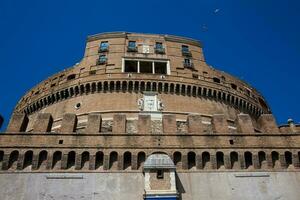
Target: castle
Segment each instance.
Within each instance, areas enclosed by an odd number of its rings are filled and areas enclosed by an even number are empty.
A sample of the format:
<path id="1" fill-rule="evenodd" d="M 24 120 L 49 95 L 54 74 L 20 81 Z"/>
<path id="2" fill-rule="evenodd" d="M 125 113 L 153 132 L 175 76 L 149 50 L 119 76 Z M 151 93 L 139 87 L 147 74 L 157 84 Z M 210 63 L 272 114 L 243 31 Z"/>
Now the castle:
<path id="1" fill-rule="evenodd" d="M 38 199 L 82 199 L 124 199 L 169 200 L 279 199 L 298 200 L 300 192 L 300 126 L 291 121 L 286 125 L 278 126 L 266 100 L 255 88 L 233 76 L 213 68 L 206 63 L 200 42 L 193 39 L 170 35 L 113 32 L 93 35 L 88 37 L 83 59 L 77 64 L 46 79 L 26 93 L 17 104 L 5 133 L 0 135 L 0 188 L 1 200 Z"/>

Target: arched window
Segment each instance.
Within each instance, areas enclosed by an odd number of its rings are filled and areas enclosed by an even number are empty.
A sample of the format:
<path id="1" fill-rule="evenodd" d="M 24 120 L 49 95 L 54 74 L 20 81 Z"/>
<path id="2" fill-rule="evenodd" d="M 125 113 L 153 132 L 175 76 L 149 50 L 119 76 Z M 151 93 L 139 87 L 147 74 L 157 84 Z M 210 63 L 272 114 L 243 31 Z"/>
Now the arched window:
<path id="1" fill-rule="evenodd" d="M 125 152 L 123 156 L 123 169 L 125 170 L 129 170 L 131 167 L 131 157 L 132 157 L 130 152 Z"/>
<path id="2" fill-rule="evenodd" d="M 47 151 L 44 150 L 40 152 L 39 155 L 38 162 L 38 166 L 37 168 L 39 169 L 43 167 L 44 168 L 46 168 L 47 158 L 48 154 Z"/>
<path id="3" fill-rule="evenodd" d="M 275 151 L 274 151 L 271 153 L 272 161 L 273 168 L 280 168 L 279 153 Z"/>
<path id="4" fill-rule="evenodd" d="M 224 163 L 224 156 L 223 152 L 217 152 L 216 156 L 217 162 L 217 169 L 224 168 L 225 170 Z"/>
<path id="5" fill-rule="evenodd" d="M 260 168 L 263 169 L 267 168 L 267 165 L 266 156 L 265 152 L 261 151 L 258 153 L 258 155 Z"/>
<path id="6" fill-rule="evenodd" d="M 189 152 L 188 155 L 188 169 L 195 169 L 196 167 L 196 154 L 193 152 Z"/>
<path id="7" fill-rule="evenodd" d="M 173 156 L 174 164 L 175 164 L 177 168 L 181 168 L 182 166 L 182 157 L 180 152 L 174 152 Z"/>
<path id="8" fill-rule="evenodd" d="M 141 166 L 142 168 L 146 159 L 146 154 L 144 152 L 140 152 L 138 153 L 138 157 L 137 161 L 138 161 L 137 165 L 138 169 L 141 169 Z"/>
<path id="9" fill-rule="evenodd" d="M 292 153 L 288 151 L 285 152 L 285 156 L 286 166 L 287 168 L 293 164 L 292 161 Z"/>
<path id="10" fill-rule="evenodd" d="M 252 153 L 250 152 L 246 152 L 244 153 L 245 163 L 245 168 L 247 169 L 251 167 L 252 167 L 253 164 L 252 159 Z"/>
<path id="11" fill-rule="evenodd" d="M 27 151 L 24 156 L 24 158 L 23 169 L 27 169 L 25 168 L 31 169 L 32 165 L 33 153 L 32 151 Z"/>
<path id="12" fill-rule="evenodd" d="M 111 152 L 110 154 L 109 161 L 109 169 L 117 169 L 118 160 L 118 156 L 117 152 L 113 151 L 115 152 Z"/>
<path id="13" fill-rule="evenodd" d="M 16 169 L 17 165 L 17 162 L 19 157 L 19 153 L 18 151 L 15 151 L 11 152 L 9 159 L 8 168 L 8 169 L 13 168 L 11 169 Z"/>
<path id="14" fill-rule="evenodd" d="M 210 169 L 211 168 L 210 159 L 210 154 L 207 152 L 203 152 L 202 155 L 202 159 L 203 169 Z"/>
<path id="15" fill-rule="evenodd" d="M 68 169 L 74 168 L 75 166 L 75 161 L 76 153 L 73 151 L 72 151 L 68 153 L 67 168 Z"/>
<path id="16" fill-rule="evenodd" d="M 231 168 L 232 169 L 239 169 L 240 168 L 238 160 L 238 153 L 236 152 L 231 152 L 230 154 Z"/>
<path id="17" fill-rule="evenodd" d="M 84 169 L 89 169 L 89 164 L 90 156 L 89 152 L 86 151 L 82 153 L 81 158 L 81 168 Z"/>
<path id="18" fill-rule="evenodd" d="M 101 168 L 102 167 L 103 169 L 103 164 L 104 156 L 103 152 L 100 151 L 96 153 L 95 160 L 95 168 L 96 170 Z"/>
<path id="19" fill-rule="evenodd" d="M 57 151 L 53 154 L 53 156 L 52 169 L 60 169 L 61 167 L 62 153 L 63 152 Z"/>

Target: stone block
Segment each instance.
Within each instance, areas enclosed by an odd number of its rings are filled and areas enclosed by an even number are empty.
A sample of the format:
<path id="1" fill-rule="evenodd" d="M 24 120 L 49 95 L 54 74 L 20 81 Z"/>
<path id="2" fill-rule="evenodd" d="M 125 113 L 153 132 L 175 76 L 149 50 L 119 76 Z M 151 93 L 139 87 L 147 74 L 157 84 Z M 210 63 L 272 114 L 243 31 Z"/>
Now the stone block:
<path id="1" fill-rule="evenodd" d="M 228 133 L 229 131 L 228 126 L 227 119 L 226 119 L 224 114 L 215 114 L 214 116 L 213 114 L 212 120 L 212 124 L 213 132 L 216 133 Z"/>
<path id="2" fill-rule="evenodd" d="M 169 115 L 163 115 L 162 119 L 163 125 L 163 132 L 165 133 L 169 133 L 176 134 L 177 130 L 176 120 L 176 116 L 175 115 L 171 115 L 167 114 Z"/>
<path id="3" fill-rule="evenodd" d="M 188 129 L 188 133 L 203 133 L 204 131 L 204 127 L 203 127 L 201 115 L 188 115 L 187 119 Z"/>
<path id="4" fill-rule="evenodd" d="M 88 115 L 88 119 L 87 126 L 85 132 L 90 134 L 92 133 L 96 134 L 100 132 L 101 132 L 101 130 L 102 118 L 100 114 L 90 114 Z"/>
<path id="5" fill-rule="evenodd" d="M 7 129 L 6 132 L 25 132 L 28 124 L 28 118 L 25 114 L 15 113 L 16 114 L 12 114 L 14 115 L 12 116 Z"/>
<path id="6" fill-rule="evenodd" d="M 33 127 L 33 131 L 36 132 L 40 132 L 44 133 L 45 132 L 51 132 L 52 125 L 53 123 L 53 119 L 51 114 L 49 113 L 39 113 L 34 123 Z"/>
<path id="7" fill-rule="evenodd" d="M 150 134 L 151 132 L 151 116 L 149 115 L 139 115 L 138 118 L 138 133 L 141 134 Z"/>
<path id="8" fill-rule="evenodd" d="M 126 115 L 122 114 L 115 114 L 113 117 L 113 125 L 112 132 L 115 133 L 126 133 Z"/>
<path id="9" fill-rule="evenodd" d="M 61 127 L 60 130 L 61 133 L 72 133 L 76 131 L 77 123 L 77 116 L 74 114 L 68 113 L 63 116 Z"/>
<path id="10" fill-rule="evenodd" d="M 275 120 L 274 116 L 271 114 L 263 114 L 259 117 L 258 122 L 259 126 L 262 132 L 265 133 L 279 133 L 279 129 Z"/>
<path id="11" fill-rule="evenodd" d="M 237 117 L 237 121 L 236 119 L 238 133 L 255 133 L 254 128 L 251 118 L 248 114 L 238 114 Z"/>

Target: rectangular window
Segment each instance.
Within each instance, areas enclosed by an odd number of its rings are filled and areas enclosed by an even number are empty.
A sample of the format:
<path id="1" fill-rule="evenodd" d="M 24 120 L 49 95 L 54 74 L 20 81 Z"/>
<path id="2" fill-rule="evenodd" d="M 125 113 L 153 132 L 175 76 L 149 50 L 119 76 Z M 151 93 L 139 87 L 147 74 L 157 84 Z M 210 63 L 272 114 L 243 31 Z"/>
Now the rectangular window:
<path id="1" fill-rule="evenodd" d="M 191 57 L 192 56 L 190 50 L 189 51 L 189 46 L 183 45 L 182 46 L 182 55 L 184 56 Z"/>
<path id="2" fill-rule="evenodd" d="M 167 63 L 161 62 L 157 62 L 153 63 L 155 64 L 155 74 L 167 74 Z"/>
<path id="3" fill-rule="evenodd" d="M 104 42 L 101 42 L 99 51 L 102 52 L 107 52 L 108 51 L 109 43 L 106 41 L 102 41 Z"/>
<path id="4" fill-rule="evenodd" d="M 193 68 L 193 64 L 190 59 L 186 58 L 185 57 L 183 64 L 185 68 Z"/>
<path id="5" fill-rule="evenodd" d="M 157 179 L 164 179 L 164 175 L 163 170 L 157 170 Z"/>
<path id="6" fill-rule="evenodd" d="M 127 51 L 130 52 L 136 52 L 137 50 L 136 41 L 130 41 L 129 40 L 128 45 Z"/>
<path id="7" fill-rule="evenodd" d="M 106 55 L 100 55 L 99 57 L 98 64 L 100 64 L 98 65 L 105 64 L 107 63 L 107 59 Z"/>
<path id="8" fill-rule="evenodd" d="M 137 73 L 138 72 L 137 68 L 138 70 L 138 63 L 137 61 L 133 61 L 125 60 L 125 66 L 124 71 L 127 72 L 133 73 Z"/>
<path id="9" fill-rule="evenodd" d="M 155 47 L 155 53 L 162 54 L 166 53 L 165 52 L 165 50 L 162 43 L 160 42 L 156 42 Z"/>
<path id="10" fill-rule="evenodd" d="M 140 73 L 153 73 L 152 70 L 152 62 L 140 61 Z"/>

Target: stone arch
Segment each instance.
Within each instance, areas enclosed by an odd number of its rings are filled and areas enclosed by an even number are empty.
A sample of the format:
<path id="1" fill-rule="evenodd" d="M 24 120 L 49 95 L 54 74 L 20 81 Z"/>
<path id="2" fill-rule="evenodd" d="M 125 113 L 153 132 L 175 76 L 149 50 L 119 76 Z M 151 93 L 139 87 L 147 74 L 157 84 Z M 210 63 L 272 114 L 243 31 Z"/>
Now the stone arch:
<path id="1" fill-rule="evenodd" d="M 146 91 L 151 91 L 151 83 L 150 82 L 146 82 Z"/>
<path id="2" fill-rule="evenodd" d="M 22 169 L 26 169 L 31 170 L 33 158 L 33 151 L 29 150 L 30 151 L 26 151 L 24 155 L 24 160 Z"/>
<path id="3" fill-rule="evenodd" d="M 132 164 L 131 162 L 132 156 L 131 152 L 128 152 L 128 151 L 124 153 L 123 156 L 123 168 L 124 170 L 128 170 L 131 169 Z"/>
<path id="4" fill-rule="evenodd" d="M 44 168 L 45 170 L 47 163 L 48 152 L 44 150 L 39 153 L 38 162 L 37 169 Z"/>
<path id="5" fill-rule="evenodd" d="M 54 169 L 60 169 L 61 167 L 62 156 L 62 152 L 61 151 L 57 151 L 55 152 L 54 152 L 52 161 L 52 165 L 51 168 Z"/>
<path id="6" fill-rule="evenodd" d="M 202 88 L 200 87 L 198 87 L 198 93 L 197 91 L 199 97 L 200 95 L 201 97 L 202 92 Z"/>
<path id="7" fill-rule="evenodd" d="M 273 151 L 271 152 L 272 162 L 272 167 L 276 169 L 280 168 L 279 153 L 275 151 Z"/>
<path id="8" fill-rule="evenodd" d="M 290 151 L 286 151 L 284 155 L 285 160 L 286 164 L 286 168 L 288 168 L 292 166 L 293 165 L 292 158 L 292 153 Z"/>
<path id="9" fill-rule="evenodd" d="M 267 167 L 266 153 L 262 151 L 258 152 L 259 167 L 262 169 L 266 169 Z"/>
<path id="10" fill-rule="evenodd" d="M 202 165 L 203 169 L 210 169 L 211 168 L 210 153 L 208 152 L 203 152 L 202 155 Z"/>
<path id="11" fill-rule="evenodd" d="M 15 169 L 17 168 L 17 164 L 19 157 L 19 152 L 16 150 L 15 150 L 11 152 L 9 158 L 8 165 L 8 169 Z"/>
<path id="12" fill-rule="evenodd" d="M 81 154 L 81 169 L 89 169 L 89 166 L 90 156 L 89 152 L 85 151 Z"/>
<path id="13" fill-rule="evenodd" d="M 146 156 L 145 152 L 139 152 L 137 156 L 137 169 L 141 169 L 144 165 L 145 159 L 146 161 Z"/>
<path id="14" fill-rule="evenodd" d="M 244 153 L 245 167 L 247 169 L 251 168 L 253 166 L 252 153 L 248 151 Z"/>
<path id="15" fill-rule="evenodd" d="M 182 167 L 182 156 L 180 152 L 177 151 L 173 153 L 173 158 L 174 164 L 177 168 L 181 169 Z"/>
<path id="16" fill-rule="evenodd" d="M 168 83 L 164 83 L 164 93 L 168 93 L 169 91 L 169 84 Z"/>
<path id="17" fill-rule="evenodd" d="M 234 151 L 230 153 L 230 159 L 231 165 L 231 169 L 238 169 L 240 168 L 239 163 L 238 153 Z"/>
<path id="18" fill-rule="evenodd" d="M 80 85 L 80 94 L 83 94 L 85 92 L 85 88 L 84 85 Z"/>
<path id="19" fill-rule="evenodd" d="M 188 96 L 192 96 L 192 90 L 190 85 L 187 85 L 186 92 Z"/>
<path id="20" fill-rule="evenodd" d="M 181 95 L 186 95 L 186 85 L 182 84 L 181 87 L 181 93 L 180 91 Z"/>
<path id="21" fill-rule="evenodd" d="M 109 169 L 117 169 L 118 165 L 118 153 L 114 151 L 110 153 L 109 160 Z"/>
<path id="22" fill-rule="evenodd" d="M 140 91 L 145 91 L 145 82 L 143 80 L 140 84 Z"/>
<path id="23" fill-rule="evenodd" d="M 72 151 L 68 153 L 67 162 L 67 169 L 73 169 L 75 166 L 76 155 L 75 151 Z"/>
<path id="24" fill-rule="evenodd" d="M 217 167 L 217 169 L 225 169 L 224 162 L 224 153 L 219 151 L 219 152 L 216 153 Z"/>
<path id="25" fill-rule="evenodd" d="M 95 93 L 97 89 L 96 84 L 94 81 L 91 86 L 91 92 L 94 93 Z"/>
<path id="26" fill-rule="evenodd" d="M 188 169 L 190 170 L 191 169 L 196 169 L 196 156 L 195 152 L 191 152 L 193 151 L 189 152 L 187 156 L 188 160 L 188 164 L 187 162 L 188 165 Z"/>
<path id="27" fill-rule="evenodd" d="M 98 151 L 95 156 L 95 169 L 98 170 L 96 169 L 100 169 L 102 168 L 103 170 L 104 159 L 104 155 L 102 151 Z"/>
<path id="28" fill-rule="evenodd" d="M 179 95 L 180 93 L 180 85 L 178 84 L 176 84 L 175 89 L 175 94 Z"/>

